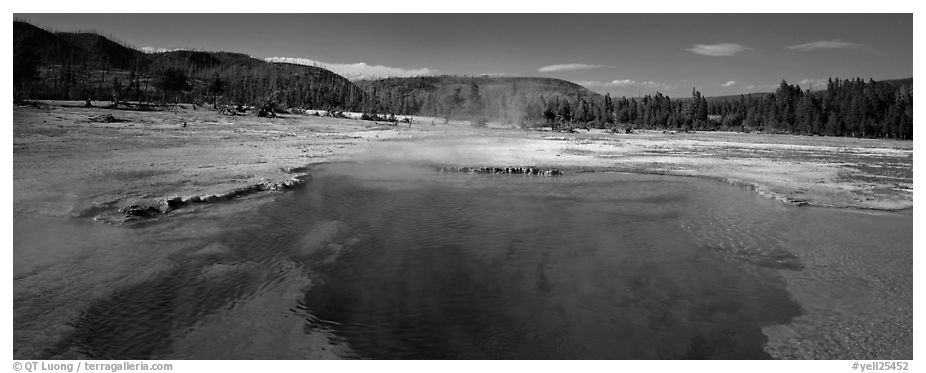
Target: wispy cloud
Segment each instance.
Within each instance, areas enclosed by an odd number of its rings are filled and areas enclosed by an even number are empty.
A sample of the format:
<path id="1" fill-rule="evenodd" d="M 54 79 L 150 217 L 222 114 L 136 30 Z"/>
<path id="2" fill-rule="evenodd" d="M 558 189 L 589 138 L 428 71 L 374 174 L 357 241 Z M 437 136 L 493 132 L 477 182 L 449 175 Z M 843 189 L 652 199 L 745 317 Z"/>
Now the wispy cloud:
<path id="1" fill-rule="evenodd" d="M 618 79 L 620 80 L 604 81 L 579 81 L 578 84 L 589 88 L 607 88 L 630 87 L 644 88 L 666 90 L 673 90 L 679 87 L 662 82 L 649 80 L 645 81 L 639 81 L 628 79 Z"/>
<path id="2" fill-rule="evenodd" d="M 726 82 L 722 84 L 721 83 L 721 87 L 730 87 L 736 84 L 736 81 L 731 80 Z"/>
<path id="3" fill-rule="evenodd" d="M 271 62 L 287 63 L 321 67 L 342 75 L 352 80 L 392 77 L 406 77 L 413 76 L 434 75 L 438 74 L 438 71 L 430 68 L 413 68 L 411 69 L 385 66 L 381 65 L 370 65 L 363 62 L 348 64 L 329 63 L 303 58 L 277 57 L 270 57 L 265 60 Z"/>
<path id="4" fill-rule="evenodd" d="M 565 71 L 584 70 L 595 69 L 603 67 L 602 65 L 587 64 L 581 63 L 572 63 L 568 64 L 561 64 L 551 65 L 545 66 L 538 68 L 538 72 L 546 72 Z"/>
<path id="5" fill-rule="evenodd" d="M 627 79 L 620 80 L 613 80 L 609 82 L 601 81 L 584 81 L 578 83 L 583 86 L 618 87 L 622 87 L 635 85 L 637 82 L 633 80 Z"/>
<path id="6" fill-rule="evenodd" d="M 785 47 L 788 49 L 804 51 L 812 51 L 824 49 L 841 49 L 854 48 L 860 46 L 860 44 L 839 40 L 824 40 L 820 41 L 817 41 L 795 45 Z"/>
<path id="7" fill-rule="evenodd" d="M 718 44 L 697 44 L 690 48 L 686 49 L 686 50 L 697 54 L 714 57 L 727 56 L 732 56 L 744 51 L 754 49 L 733 43 L 720 43 Z"/>
<path id="8" fill-rule="evenodd" d="M 820 89 L 824 89 L 828 83 L 828 79 L 804 79 L 797 82 L 796 84 L 804 88 L 808 88 L 812 90 Z"/>

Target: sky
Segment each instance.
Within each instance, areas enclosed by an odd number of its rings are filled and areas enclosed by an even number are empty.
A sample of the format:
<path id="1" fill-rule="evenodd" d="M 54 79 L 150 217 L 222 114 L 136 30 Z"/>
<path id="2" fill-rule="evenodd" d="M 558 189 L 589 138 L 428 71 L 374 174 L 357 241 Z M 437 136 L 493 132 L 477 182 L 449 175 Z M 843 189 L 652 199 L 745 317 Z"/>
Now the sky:
<path id="1" fill-rule="evenodd" d="M 220 14 L 18 14 L 14 15 L 44 28 L 59 31 L 92 30 L 146 50 L 191 49 L 245 53 L 257 58 L 320 65 L 352 79 L 436 74 L 532 76 L 564 79 L 613 96 L 638 96 L 658 91 L 676 98 L 690 95 L 693 87 L 709 97 L 771 91 L 783 80 L 806 89 L 824 89 L 827 77 L 889 79 L 908 78 L 913 76 L 913 16 L 907 14 Z"/>

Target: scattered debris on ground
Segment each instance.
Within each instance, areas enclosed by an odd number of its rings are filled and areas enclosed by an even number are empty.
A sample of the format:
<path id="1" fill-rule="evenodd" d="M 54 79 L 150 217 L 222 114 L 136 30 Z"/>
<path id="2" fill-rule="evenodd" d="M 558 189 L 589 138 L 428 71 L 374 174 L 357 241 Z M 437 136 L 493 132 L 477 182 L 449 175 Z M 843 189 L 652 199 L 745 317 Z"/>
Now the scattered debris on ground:
<path id="1" fill-rule="evenodd" d="M 129 120 L 117 118 L 110 114 L 101 115 L 88 118 L 90 122 L 103 123 L 109 123 L 128 122 Z"/>

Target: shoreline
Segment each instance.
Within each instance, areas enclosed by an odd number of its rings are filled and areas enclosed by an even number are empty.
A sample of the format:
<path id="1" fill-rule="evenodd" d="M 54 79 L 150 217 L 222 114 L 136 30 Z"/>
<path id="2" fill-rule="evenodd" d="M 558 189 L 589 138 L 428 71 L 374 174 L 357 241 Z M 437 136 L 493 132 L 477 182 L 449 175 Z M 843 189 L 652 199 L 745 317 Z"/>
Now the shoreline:
<path id="1" fill-rule="evenodd" d="M 129 218 L 168 212 L 183 204 L 232 200 L 240 196 L 288 189 L 298 182 L 292 177 L 315 164 L 342 161 L 392 161 L 474 168 L 524 166 L 567 170 L 607 170 L 646 174 L 699 177 L 739 186 L 789 205 L 846 208 L 881 211 L 912 210 L 912 141 L 704 132 L 684 134 L 643 131 L 633 134 L 610 134 L 600 130 L 557 133 L 542 130 L 526 131 L 494 123 L 480 130 L 457 122 L 399 126 L 386 126 L 358 120 L 293 115 L 270 119 L 250 115 L 226 117 L 208 108 L 193 109 L 188 103 L 167 111 L 145 112 L 82 107 L 76 103 L 53 101 L 37 107 L 14 107 L 14 213 L 36 213 L 56 216 L 95 217 L 111 221 L 119 210 Z M 94 122 L 93 118 L 108 114 L 119 120 L 111 123 Z"/>
<path id="2" fill-rule="evenodd" d="M 119 208 L 109 208 L 91 217 L 95 221 L 108 224 L 122 225 L 145 221 L 152 218 L 165 217 L 170 218 L 172 211 L 217 203 L 233 203 L 242 198 L 267 196 L 277 193 L 286 193 L 302 186 L 311 180 L 311 173 L 300 173 L 287 180 L 275 182 L 269 181 L 233 188 L 227 191 L 214 194 L 164 197 L 144 200 Z M 905 207 L 874 207 L 829 205 L 791 199 L 785 195 L 769 191 L 767 186 L 743 180 L 703 175 L 685 175 L 666 172 L 639 170 L 625 170 L 618 168 L 604 168 L 600 169 L 586 169 L 579 172 L 611 172 L 632 174 L 698 178 L 727 184 L 746 189 L 761 197 L 774 200 L 787 206 L 893 213 L 913 212 L 913 206 Z M 513 176 L 542 177 L 554 177 L 569 176 L 570 172 L 557 169 L 545 169 L 541 167 L 520 167 L 526 169 L 537 169 L 542 173 L 536 174 L 518 172 L 502 174 Z M 493 174 L 490 172 L 480 172 L 481 168 L 499 168 L 497 167 L 439 167 L 441 173 L 464 173 L 476 175 Z M 306 164 L 307 167 L 331 162 Z M 87 217 L 83 214 L 79 217 Z"/>

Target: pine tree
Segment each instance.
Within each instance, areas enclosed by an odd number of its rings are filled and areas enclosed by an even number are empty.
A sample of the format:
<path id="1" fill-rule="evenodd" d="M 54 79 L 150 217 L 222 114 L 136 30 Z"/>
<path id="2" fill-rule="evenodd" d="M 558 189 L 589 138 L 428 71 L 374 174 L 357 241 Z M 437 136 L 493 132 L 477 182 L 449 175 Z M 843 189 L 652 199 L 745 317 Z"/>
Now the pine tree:
<path id="1" fill-rule="evenodd" d="M 156 82 L 156 87 L 160 89 L 164 92 L 164 101 L 166 101 L 168 94 L 172 93 L 176 94 L 176 98 L 175 103 L 179 102 L 179 93 L 189 91 L 193 88 L 188 82 L 188 78 L 185 72 L 179 69 L 173 68 L 169 68 L 162 71 Z"/>

